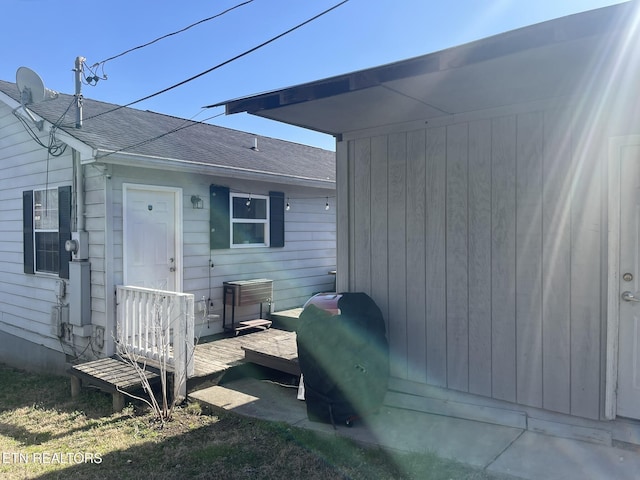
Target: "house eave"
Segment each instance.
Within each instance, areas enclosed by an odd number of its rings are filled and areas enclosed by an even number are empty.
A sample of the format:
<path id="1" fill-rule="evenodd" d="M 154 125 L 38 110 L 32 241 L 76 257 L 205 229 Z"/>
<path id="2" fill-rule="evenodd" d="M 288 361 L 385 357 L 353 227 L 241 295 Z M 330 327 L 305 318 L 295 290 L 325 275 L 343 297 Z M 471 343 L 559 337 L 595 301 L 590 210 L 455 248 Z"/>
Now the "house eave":
<path id="1" fill-rule="evenodd" d="M 428 121 L 432 119 L 507 106 L 516 103 L 539 101 L 567 96 L 596 76 L 606 75 L 607 70 L 597 63 L 609 54 L 623 36 L 628 25 L 624 22 L 634 14 L 635 1 L 572 15 L 522 28 L 444 50 L 389 64 L 263 93 L 216 103 L 210 106 L 224 106 L 227 114 L 243 112 L 337 136 L 382 125 L 391 125 L 411 121 Z"/>
<path id="2" fill-rule="evenodd" d="M 335 181 L 328 179 L 320 179 L 301 176 L 281 174 L 230 166 L 216 165 L 200 162 L 143 155 L 103 150 L 95 150 L 91 159 L 82 160 L 82 164 L 104 164 L 156 169 L 160 170 L 193 174 L 213 176 L 290 185 L 305 187 L 335 190 Z"/>
<path id="3" fill-rule="evenodd" d="M 82 159 L 90 159 L 93 154 L 93 148 L 70 135 L 63 130 L 57 128 L 56 135 L 58 139 L 80 153 Z M 0 92 L 0 101 L 4 103 L 14 111 L 22 107 L 20 103 L 16 101 L 8 95 L 1 91 Z M 37 121 L 43 121 L 43 127 L 42 131 L 49 131 L 53 124 L 39 115 L 32 111 L 29 111 Z"/>

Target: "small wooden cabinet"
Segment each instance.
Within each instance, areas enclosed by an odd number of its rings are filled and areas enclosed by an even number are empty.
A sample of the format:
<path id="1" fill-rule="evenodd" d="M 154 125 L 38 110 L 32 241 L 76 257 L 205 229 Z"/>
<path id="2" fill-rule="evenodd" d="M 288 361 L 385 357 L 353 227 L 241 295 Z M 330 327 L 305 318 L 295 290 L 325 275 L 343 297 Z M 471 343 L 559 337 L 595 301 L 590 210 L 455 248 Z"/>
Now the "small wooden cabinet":
<path id="1" fill-rule="evenodd" d="M 253 279 L 251 280 L 228 281 L 223 283 L 223 328 L 227 331 L 233 331 L 237 335 L 240 331 L 255 328 L 260 328 L 265 329 L 271 327 L 272 321 L 263 318 L 263 303 L 271 304 L 273 293 L 273 282 L 269 279 Z M 241 306 L 252 305 L 254 304 L 260 304 L 260 314 L 258 319 L 242 321 L 236 324 L 235 319 L 235 306 Z M 227 306 L 231 306 L 231 320 L 230 325 L 227 325 Z"/>

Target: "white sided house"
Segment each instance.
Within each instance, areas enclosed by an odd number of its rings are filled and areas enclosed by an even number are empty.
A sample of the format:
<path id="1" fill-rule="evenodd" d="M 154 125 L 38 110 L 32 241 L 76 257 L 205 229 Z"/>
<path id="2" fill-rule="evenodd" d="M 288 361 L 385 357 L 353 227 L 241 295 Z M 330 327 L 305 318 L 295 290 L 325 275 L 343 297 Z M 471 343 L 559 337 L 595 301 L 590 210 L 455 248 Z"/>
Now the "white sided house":
<path id="1" fill-rule="evenodd" d="M 66 364 L 113 355 L 118 312 L 116 289 L 124 286 L 129 295 L 141 295 L 134 287 L 174 293 L 175 299 L 190 299 L 186 312 L 195 317 L 195 336 L 200 337 L 222 332 L 223 282 L 258 279 L 272 280 L 273 294 L 265 308 L 282 310 L 301 306 L 312 294 L 333 289 L 335 264 L 335 152 L 151 112 L 118 106 L 83 98 L 82 128 L 76 128 L 76 97 L 60 94 L 58 98 L 28 105 L 25 112 L 16 83 L 0 82 L 0 361 L 21 367 L 63 372 Z M 234 310 L 237 321 L 257 316 L 259 305 L 244 305 Z"/>
<path id="2" fill-rule="evenodd" d="M 640 18 L 636 1 L 541 23 L 420 57 L 224 103 L 228 113 L 246 112 L 337 136 L 337 291 L 365 291 L 381 307 L 387 322 L 391 353 L 391 381 L 387 403 L 608 443 L 615 440 L 640 444 L 640 277 Z"/>

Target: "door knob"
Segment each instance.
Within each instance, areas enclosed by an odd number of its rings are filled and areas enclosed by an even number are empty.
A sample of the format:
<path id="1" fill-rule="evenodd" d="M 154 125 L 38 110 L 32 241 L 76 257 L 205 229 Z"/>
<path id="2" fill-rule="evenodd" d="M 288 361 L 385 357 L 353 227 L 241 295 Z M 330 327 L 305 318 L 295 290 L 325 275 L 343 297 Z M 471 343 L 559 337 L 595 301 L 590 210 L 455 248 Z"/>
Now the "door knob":
<path id="1" fill-rule="evenodd" d="M 626 291 L 621 294 L 621 298 L 625 301 L 630 302 L 640 302 L 640 298 L 637 297 L 629 291 Z"/>

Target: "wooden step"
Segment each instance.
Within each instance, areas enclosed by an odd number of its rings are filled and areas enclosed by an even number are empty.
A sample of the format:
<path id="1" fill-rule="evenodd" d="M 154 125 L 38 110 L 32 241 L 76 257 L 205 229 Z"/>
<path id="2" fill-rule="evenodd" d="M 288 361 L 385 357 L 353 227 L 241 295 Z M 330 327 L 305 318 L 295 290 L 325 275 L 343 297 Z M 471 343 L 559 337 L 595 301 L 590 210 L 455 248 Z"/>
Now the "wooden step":
<path id="1" fill-rule="evenodd" d="M 282 311 L 270 313 L 270 318 L 273 322 L 273 327 L 288 331 L 295 331 L 297 328 L 297 323 L 300 315 L 303 309 L 301 307 Z"/>
<path id="2" fill-rule="evenodd" d="M 130 392 L 142 388 L 142 382 L 139 371 L 132 365 L 114 356 L 92 361 L 74 366 L 69 369 L 71 377 L 71 391 L 72 397 L 76 397 L 79 393 L 82 385 L 91 385 L 97 387 L 101 390 L 112 394 L 113 408 L 116 412 L 122 410 L 125 401 L 123 392 Z M 141 371 L 151 385 L 160 382 L 160 376 L 155 372 L 145 369 Z"/>
<path id="3" fill-rule="evenodd" d="M 237 336 L 241 331 L 259 328 L 265 330 L 271 327 L 273 321 L 264 319 L 255 319 L 253 320 L 249 320 L 237 322 L 236 325 L 232 330 Z"/>

